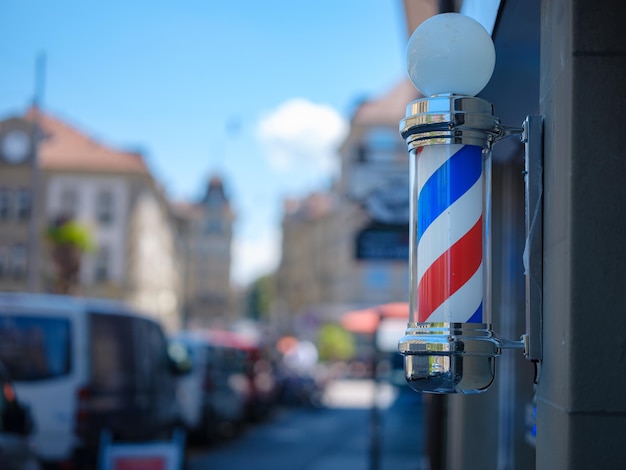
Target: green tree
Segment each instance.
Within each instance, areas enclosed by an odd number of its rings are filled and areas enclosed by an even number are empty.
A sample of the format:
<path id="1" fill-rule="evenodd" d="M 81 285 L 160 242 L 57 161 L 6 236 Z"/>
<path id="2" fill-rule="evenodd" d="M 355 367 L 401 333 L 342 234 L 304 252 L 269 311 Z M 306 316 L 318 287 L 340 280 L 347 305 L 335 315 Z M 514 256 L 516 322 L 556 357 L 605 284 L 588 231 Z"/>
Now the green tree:
<path id="1" fill-rule="evenodd" d="M 73 294 L 78 285 L 78 279 L 83 253 L 93 250 L 94 246 L 90 233 L 86 227 L 71 219 L 64 216 L 60 216 L 54 220 L 46 229 L 46 238 L 49 245 L 51 257 L 55 268 L 56 274 L 53 290 L 57 293 L 62 294 Z"/>
<path id="2" fill-rule="evenodd" d="M 248 292 L 247 299 L 247 317 L 258 320 L 267 319 L 269 315 L 271 306 L 274 300 L 275 294 L 275 277 L 272 275 L 267 275 L 259 278 L 253 283 Z"/>
<path id="3" fill-rule="evenodd" d="M 332 360 L 349 360 L 354 356 L 355 350 L 355 342 L 353 334 L 335 323 L 329 323 L 322 326 L 319 331 L 318 338 L 318 348 L 320 359 L 325 361 Z"/>

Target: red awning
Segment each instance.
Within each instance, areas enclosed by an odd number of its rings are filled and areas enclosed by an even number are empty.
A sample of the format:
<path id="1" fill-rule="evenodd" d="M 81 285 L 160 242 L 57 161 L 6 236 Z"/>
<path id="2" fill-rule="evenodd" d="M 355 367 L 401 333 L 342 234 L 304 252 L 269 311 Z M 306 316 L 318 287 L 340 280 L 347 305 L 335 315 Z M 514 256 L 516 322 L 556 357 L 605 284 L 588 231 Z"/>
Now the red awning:
<path id="1" fill-rule="evenodd" d="M 380 320 L 388 318 L 405 319 L 408 323 L 409 305 L 405 302 L 393 302 L 359 310 L 349 311 L 342 315 L 341 324 L 344 328 L 354 333 L 373 334 L 378 327 Z"/>

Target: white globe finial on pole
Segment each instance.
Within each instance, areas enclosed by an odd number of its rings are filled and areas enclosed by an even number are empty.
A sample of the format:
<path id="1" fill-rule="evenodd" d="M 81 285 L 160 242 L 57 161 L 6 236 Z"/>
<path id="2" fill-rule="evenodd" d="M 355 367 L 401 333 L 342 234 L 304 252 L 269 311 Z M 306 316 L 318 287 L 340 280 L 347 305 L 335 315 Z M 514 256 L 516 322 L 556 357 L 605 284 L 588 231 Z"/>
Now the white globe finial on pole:
<path id="1" fill-rule="evenodd" d="M 495 49 L 490 36 L 481 24 L 469 17 L 458 13 L 444 13 L 429 18 L 416 29 L 409 40 L 407 48 L 407 69 L 409 77 L 416 88 L 426 96 L 441 94 L 453 94 L 471 96 L 477 95 L 489 82 L 495 66 Z"/>

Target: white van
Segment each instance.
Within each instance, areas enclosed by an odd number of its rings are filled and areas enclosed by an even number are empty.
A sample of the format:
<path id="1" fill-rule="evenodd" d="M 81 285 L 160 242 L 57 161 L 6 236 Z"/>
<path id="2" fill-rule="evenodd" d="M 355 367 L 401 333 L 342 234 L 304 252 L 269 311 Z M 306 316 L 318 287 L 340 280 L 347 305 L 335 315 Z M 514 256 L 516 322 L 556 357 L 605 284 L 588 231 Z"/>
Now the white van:
<path id="1" fill-rule="evenodd" d="M 62 296 L 30 294 L 0 294 L 0 361 L 6 366 L 22 401 L 30 407 L 35 425 L 33 441 L 38 456 L 45 462 L 92 462 L 96 457 L 101 432 L 106 429 L 117 440 L 146 440 L 163 436 L 174 428 L 178 420 L 178 411 L 175 401 L 175 368 L 167 353 L 167 345 L 162 329 L 156 321 L 133 311 L 123 304 L 118 302 Z"/>

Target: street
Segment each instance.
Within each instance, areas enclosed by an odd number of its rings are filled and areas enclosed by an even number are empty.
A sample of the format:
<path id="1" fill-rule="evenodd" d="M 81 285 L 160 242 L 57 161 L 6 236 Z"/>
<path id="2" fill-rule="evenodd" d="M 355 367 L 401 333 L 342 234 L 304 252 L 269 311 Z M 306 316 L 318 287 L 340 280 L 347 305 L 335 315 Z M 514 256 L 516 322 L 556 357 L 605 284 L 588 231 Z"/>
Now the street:
<path id="1" fill-rule="evenodd" d="M 256 470 L 285 469 L 320 470 L 372 469 L 417 470 L 421 468 L 423 432 L 421 396 L 405 387 L 395 387 L 382 382 L 377 388 L 378 413 L 373 411 L 372 402 L 374 395 L 373 382 L 368 380 L 340 380 L 329 385 L 324 398 L 325 405 L 322 409 L 308 408 L 280 407 L 267 421 L 250 425 L 241 435 L 227 441 L 216 443 L 206 448 L 191 448 L 186 464 L 189 470 L 220 469 L 237 470 L 251 468 Z"/>

